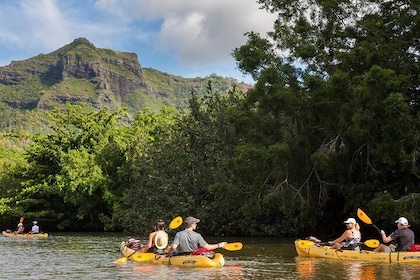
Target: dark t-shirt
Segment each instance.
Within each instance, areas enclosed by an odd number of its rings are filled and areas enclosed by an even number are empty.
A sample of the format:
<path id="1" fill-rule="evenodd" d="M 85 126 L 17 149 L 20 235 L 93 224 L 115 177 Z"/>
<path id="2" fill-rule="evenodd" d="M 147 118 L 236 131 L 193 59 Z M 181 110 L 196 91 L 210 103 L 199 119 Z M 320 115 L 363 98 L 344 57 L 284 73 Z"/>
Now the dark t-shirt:
<path id="1" fill-rule="evenodd" d="M 399 229 L 395 230 L 391 236 L 391 238 L 397 242 L 397 246 L 396 250 L 399 251 L 407 251 L 415 242 L 415 238 L 414 233 L 411 229 L 407 228 L 403 228 L 405 229 Z"/>

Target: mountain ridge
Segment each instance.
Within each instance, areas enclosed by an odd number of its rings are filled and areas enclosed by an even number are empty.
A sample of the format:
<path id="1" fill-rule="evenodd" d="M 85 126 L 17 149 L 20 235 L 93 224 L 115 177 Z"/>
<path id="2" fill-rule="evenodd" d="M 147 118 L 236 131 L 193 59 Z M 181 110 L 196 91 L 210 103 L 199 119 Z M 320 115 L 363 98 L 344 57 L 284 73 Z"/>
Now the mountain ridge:
<path id="1" fill-rule="evenodd" d="M 136 53 L 122 52 L 109 49 L 98 48 L 85 38 L 77 38 L 73 42 L 47 54 L 41 54 L 21 61 L 12 61 L 9 65 L 0 67 L 0 109 L 5 113 L 0 113 L 0 116 L 10 118 L 5 115 L 17 109 L 22 114 L 26 114 L 30 111 L 45 110 L 62 106 L 66 103 L 86 105 L 96 109 L 108 108 L 112 110 L 127 107 L 129 113 L 133 114 L 140 109 L 147 108 L 158 109 L 165 105 L 180 109 L 187 108 L 190 92 L 204 93 L 210 80 L 214 89 L 220 91 L 225 91 L 233 87 L 245 91 L 252 86 L 231 78 L 221 77 L 214 74 L 203 78 L 186 78 L 162 72 L 152 68 L 142 68 Z M 0 131 L 9 125 L 0 121 Z M 12 115 L 19 114 L 15 111 Z"/>

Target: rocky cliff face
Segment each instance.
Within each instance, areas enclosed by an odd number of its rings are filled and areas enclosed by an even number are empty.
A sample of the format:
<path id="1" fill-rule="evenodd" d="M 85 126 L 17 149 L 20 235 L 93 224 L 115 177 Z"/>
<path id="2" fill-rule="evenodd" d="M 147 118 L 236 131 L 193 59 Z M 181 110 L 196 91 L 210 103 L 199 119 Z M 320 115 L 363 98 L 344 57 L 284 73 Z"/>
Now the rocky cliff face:
<path id="1" fill-rule="evenodd" d="M 143 71 L 138 61 L 136 53 L 122 53 L 109 50 L 97 49 L 86 39 L 80 38 L 75 40 L 72 44 L 56 51 L 59 59 L 54 70 L 61 74 L 62 78 L 69 77 L 80 79 L 85 79 L 97 85 L 98 90 L 104 90 L 122 96 L 126 95 L 141 87 L 146 88 L 151 91 L 143 76 Z M 90 52 L 90 56 L 85 54 Z"/>
<path id="2" fill-rule="evenodd" d="M 120 100 L 125 96 L 141 88 L 144 93 L 154 95 L 153 88 L 145 81 L 143 70 L 138 62 L 137 55 L 133 53 L 125 53 L 104 49 L 97 48 L 85 38 L 78 38 L 71 43 L 49 54 L 41 54 L 35 57 L 22 61 L 15 61 L 5 67 L 0 67 L 0 83 L 6 85 L 19 85 L 39 80 L 43 86 L 50 87 L 54 85 L 70 79 L 75 79 L 87 81 L 93 85 L 97 96 L 94 101 L 90 96 L 91 105 L 95 107 L 103 107 L 97 105 L 103 102 L 108 102 L 111 100 Z M 60 92 L 55 92 L 54 101 L 67 101 L 68 93 L 63 94 L 66 96 L 60 96 Z M 39 107 L 43 107 L 48 106 L 45 101 L 49 98 L 40 99 Z"/>
<path id="3" fill-rule="evenodd" d="M 239 83 L 234 79 L 218 76 L 214 74 L 203 78 L 185 78 L 168 74 L 151 68 L 141 68 L 136 54 L 105 49 L 97 48 L 85 38 L 78 38 L 71 43 L 49 54 L 40 54 L 34 57 L 21 61 L 13 61 L 10 65 L 0 68 L 0 130 L 14 131 L 18 129 L 14 126 L 19 123 L 19 127 L 38 127 L 37 120 L 42 118 L 45 110 L 49 110 L 54 107 L 59 107 L 68 102 L 72 104 L 84 105 L 96 109 L 106 108 L 112 110 L 126 106 L 129 117 L 133 117 L 139 110 L 146 108 L 157 110 L 165 106 L 169 106 L 179 109 L 186 109 L 192 92 L 199 94 L 207 94 L 209 86 L 216 92 L 225 92 L 233 87 L 246 92 L 250 85 Z"/>

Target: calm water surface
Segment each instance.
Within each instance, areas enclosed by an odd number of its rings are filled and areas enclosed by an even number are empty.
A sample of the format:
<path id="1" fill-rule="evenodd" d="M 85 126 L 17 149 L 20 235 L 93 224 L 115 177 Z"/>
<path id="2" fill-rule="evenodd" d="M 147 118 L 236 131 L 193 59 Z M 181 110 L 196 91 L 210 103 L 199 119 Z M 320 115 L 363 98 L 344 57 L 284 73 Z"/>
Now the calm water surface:
<path id="1" fill-rule="evenodd" d="M 331 260 L 303 258 L 297 257 L 293 244 L 293 239 L 271 239 L 229 238 L 228 241 L 241 241 L 244 245 L 242 250 L 234 252 L 218 249 L 224 254 L 226 263 L 223 268 L 185 268 L 130 262 L 123 265 L 116 265 L 111 263 L 121 256 L 118 249 L 120 242 L 132 236 L 120 234 L 76 233 L 52 233 L 48 240 L 22 240 L 0 237 L 0 279 L 170 279 L 232 279 L 236 280 L 245 279 L 320 279 L 383 280 L 406 279 L 420 279 L 420 266 L 409 264 L 377 264 L 358 262 L 343 262 Z M 222 241 L 207 238 L 209 242 Z"/>

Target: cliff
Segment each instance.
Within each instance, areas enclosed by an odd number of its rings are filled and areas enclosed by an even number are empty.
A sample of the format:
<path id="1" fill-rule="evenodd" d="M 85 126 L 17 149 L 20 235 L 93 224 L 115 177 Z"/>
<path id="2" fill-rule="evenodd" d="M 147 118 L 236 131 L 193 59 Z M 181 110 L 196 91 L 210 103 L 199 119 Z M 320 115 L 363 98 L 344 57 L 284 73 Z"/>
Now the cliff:
<path id="1" fill-rule="evenodd" d="M 164 104 L 178 108 L 185 108 L 191 90 L 200 91 L 207 84 L 209 79 L 215 80 L 218 90 L 225 90 L 237 83 L 234 79 L 212 76 L 204 78 L 189 79 L 167 74 L 154 69 L 143 69 L 138 61 L 137 54 L 98 48 L 84 38 L 78 38 L 71 43 L 49 54 L 41 54 L 23 61 L 13 61 L 10 65 L 0 68 L 0 105 L 9 107 L 14 109 L 27 110 L 39 109 L 48 110 L 53 106 L 58 106 L 67 102 L 74 104 L 84 104 L 98 109 L 103 108 L 115 109 L 124 106 L 133 112 L 146 107 L 157 109 Z M 244 90 L 247 85 L 242 84 Z"/>

